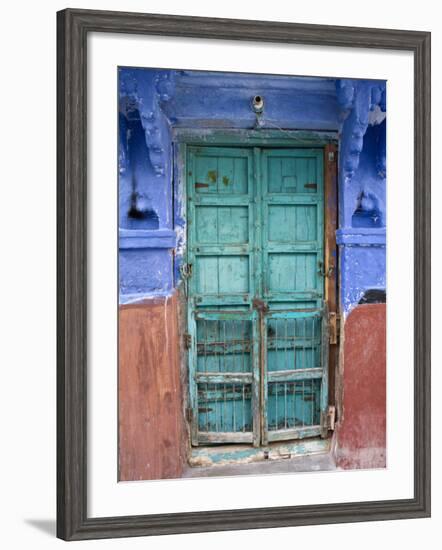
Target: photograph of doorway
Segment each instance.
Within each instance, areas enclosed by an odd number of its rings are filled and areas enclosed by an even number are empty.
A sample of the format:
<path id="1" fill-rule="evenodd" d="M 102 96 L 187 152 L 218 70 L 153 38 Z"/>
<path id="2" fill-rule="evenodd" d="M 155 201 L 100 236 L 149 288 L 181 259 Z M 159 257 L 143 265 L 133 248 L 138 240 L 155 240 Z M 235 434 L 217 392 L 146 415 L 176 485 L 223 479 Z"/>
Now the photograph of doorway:
<path id="1" fill-rule="evenodd" d="M 230 475 L 288 473 L 297 471 L 381 468 L 386 464 L 385 370 L 386 86 L 384 81 L 320 78 L 123 67 L 119 69 L 119 481 Z"/>

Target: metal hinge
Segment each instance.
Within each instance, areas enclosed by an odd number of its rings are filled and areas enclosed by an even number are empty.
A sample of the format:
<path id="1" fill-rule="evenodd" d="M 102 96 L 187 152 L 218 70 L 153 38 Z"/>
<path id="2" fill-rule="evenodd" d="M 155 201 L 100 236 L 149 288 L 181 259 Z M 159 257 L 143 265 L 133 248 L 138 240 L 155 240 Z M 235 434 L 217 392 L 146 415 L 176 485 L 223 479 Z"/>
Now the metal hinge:
<path id="1" fill-rule="evenodd" d="M 184 341 L 184 345 L 186 350 L 188 350 L 191 348 L 192 342 L 192 338 L 191 334 L 188 333 L 184 333 L 183 337 Z"/>
<path id="2" fill-rule="evenodd" d="M 330 312 L 329 315 L 329 343 L 332 344 L 337 344 L 339 339 L 340 325 L 340 316 L 335 312 Z"/>
<path id="3" fill-rule="evenodd" d="M 326 421 L 326 425 L 328 430 L 334 431 L 335 427 L 336 415 L 336 407 L 334 406 L 329 406 L 327 410 Z"/>
<path id="4" fill-rule="evenodd" d="M 190 263 L 185 263 L 180 266 L 180 272 L 183 279 L 187 279 L 191 277 L 192 275 L 192 264 Z"/>
<path id="5" fill-rule="evenodd" d="M 334 265 L 330 264 L 326 270 L 325 267 L 324 262 L 320 261 L 318 261 L 318 268 L 317 270 L 318 274 L 324 277 L 328 278 L 332 277 L 335 268 Z"/>
<path id="6" fill-rule="evenodd" d="M 185 411 L 186 418 L 187 422 L 191 423 L 193 420 L 193 410 L 191 407 L 187 407 Z"/>
<path id="7" fill-rule="evenodd" d="M 328 431 L 335 431 L 336 411 L 336 406 L 328 406 L 326 413 L 321 413 L 321 437 L 325 439 L 328 435 Z"/>

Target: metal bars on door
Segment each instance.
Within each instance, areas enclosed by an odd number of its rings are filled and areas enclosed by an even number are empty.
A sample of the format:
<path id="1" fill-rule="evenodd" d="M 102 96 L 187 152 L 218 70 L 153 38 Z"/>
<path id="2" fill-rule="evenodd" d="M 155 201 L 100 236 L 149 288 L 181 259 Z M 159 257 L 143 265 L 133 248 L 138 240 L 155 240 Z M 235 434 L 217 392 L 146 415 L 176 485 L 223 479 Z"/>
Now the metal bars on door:
<path id="1" fill-rule="evenodd" d="M 196 312 L 194 319 L 194 330 L 195 338 L 191 342 L 190 359 L 193 365 L 190 387 L 190 397 L 194 420 L 192 424 L 192 441 L 193 445 L 217 443 L 253 443 L 256 447 L 259 443 L 259 335 L 257 330 L 256 313 L 215 311 Z"/>

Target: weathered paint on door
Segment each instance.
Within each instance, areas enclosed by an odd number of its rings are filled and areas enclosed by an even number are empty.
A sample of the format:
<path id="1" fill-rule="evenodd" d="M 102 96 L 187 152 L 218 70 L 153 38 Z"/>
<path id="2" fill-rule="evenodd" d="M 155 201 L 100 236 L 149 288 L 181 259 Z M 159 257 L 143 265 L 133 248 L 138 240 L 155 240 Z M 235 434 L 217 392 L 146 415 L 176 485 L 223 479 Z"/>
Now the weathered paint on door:
<path id="1" fill-rule="evenodd" d="M 327 346 L 322 344 L 327 328 L 323 297 L 323 149 L 265 148 L 189 147 L 187 155 L 188 245 L 187 287 L 188 297 L 190 400 L 192 415 L 192 445 L 237 442 L 260 444 L 321 434 L 321 424 L 327 404 Z"/>

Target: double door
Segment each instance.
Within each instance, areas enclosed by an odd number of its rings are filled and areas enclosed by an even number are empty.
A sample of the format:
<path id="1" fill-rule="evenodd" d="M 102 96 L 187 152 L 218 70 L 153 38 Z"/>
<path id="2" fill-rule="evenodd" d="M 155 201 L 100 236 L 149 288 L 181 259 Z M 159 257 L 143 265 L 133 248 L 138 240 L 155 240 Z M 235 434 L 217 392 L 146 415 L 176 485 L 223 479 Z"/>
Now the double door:
<path id="1" fill-rule="evenodd" d="M 187 262 L 183 271 L 186 277 L 188 306 L 189 392 L 192 444 L 247 443 L 259 446 L 274 441 L 311 437 L 323 433 L 327 401 L 328 346 L 326 309 L 324 303 L 324 199 L 323 148 L 188 147 L 186 167 L 187 181 Z"/>

